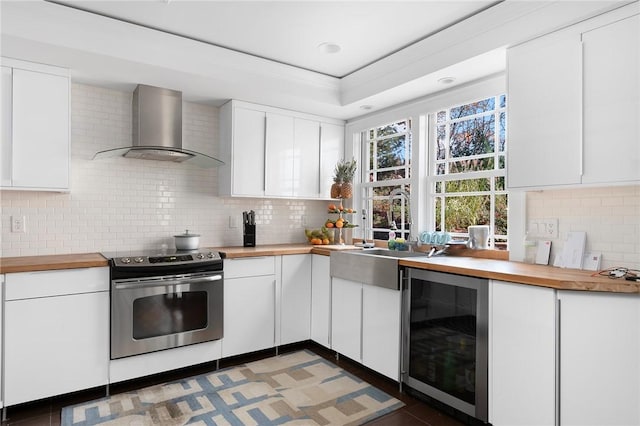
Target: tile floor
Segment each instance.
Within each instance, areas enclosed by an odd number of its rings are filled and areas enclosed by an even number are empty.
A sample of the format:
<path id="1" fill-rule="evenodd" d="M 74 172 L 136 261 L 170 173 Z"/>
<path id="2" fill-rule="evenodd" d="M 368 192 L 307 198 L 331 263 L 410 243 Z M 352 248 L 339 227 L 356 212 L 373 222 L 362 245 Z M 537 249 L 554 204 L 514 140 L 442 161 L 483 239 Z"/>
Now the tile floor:
<path id="1" fill-rule="evenodd" d="M 438 408 L 399 391 L 397 383 L 383 377 L 352 361 L 342 358 L 336 360 L 335 353 L 312 342 L 303 343 L 279 348 L 279 352 L 283 353 L 301 349 L 308 349 L 340 366 L 344 369 L 404 402 L 406 406 L 366 424 L 372 426 L 455 426 L 467 424 L 471 421 L 466 416 L 451 412 L 445 407 Z M 14 425 L 25 426 L 59 426 L 62 407 L 100 398 L 105 396 L 105 388 L 101 387 L 76 393 L 7 408 L 7 420 L 2 422 L 2 426 Z M 113 394 L 202 373 L 215 369 L 215 363 L 210 363 L 159 375 L 110 386 L 110 393 Z M 274 351 L 263 351 L 258 353 L 221 360 L 220 369 L 268 357 L 274 355 Z"/>

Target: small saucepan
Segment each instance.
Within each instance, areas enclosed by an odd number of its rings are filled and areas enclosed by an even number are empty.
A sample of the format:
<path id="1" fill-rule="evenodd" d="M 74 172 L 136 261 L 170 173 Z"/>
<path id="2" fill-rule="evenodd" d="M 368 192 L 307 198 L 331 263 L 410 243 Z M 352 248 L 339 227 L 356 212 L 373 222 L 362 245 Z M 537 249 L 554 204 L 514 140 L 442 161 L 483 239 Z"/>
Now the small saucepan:
<path id="1" fill-rule="evenodd" d="M 175 246 L 177 250 L 194 250 L 199 248 L 200 235 L 196 234 L 190 234 L 189 230 L 185 230 L 185 234 L 176 235 L 174 236 L 175 242 Z"/>

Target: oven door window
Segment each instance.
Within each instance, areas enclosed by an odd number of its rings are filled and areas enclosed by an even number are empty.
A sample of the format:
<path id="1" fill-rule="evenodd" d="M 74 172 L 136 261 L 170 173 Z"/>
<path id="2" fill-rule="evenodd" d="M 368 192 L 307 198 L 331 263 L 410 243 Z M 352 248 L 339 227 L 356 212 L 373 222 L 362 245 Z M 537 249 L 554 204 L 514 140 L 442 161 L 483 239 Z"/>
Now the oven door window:
<path id="1" fill-rule="evenodd" d="M 409 363 L 410 376 L 471 404 L 475 404 L 475 380 L 477 291 L 473 289 L 442 284 L 412 278 L 411 283 L 410 340 Z"/>
<path id="2" fill-rule="evenodd" d="M 189 291 L 146 296 L 133 300 L 133 338 L 138 340 L 203 329 L 207 328 L 208 320 L 207 291 Z"/>

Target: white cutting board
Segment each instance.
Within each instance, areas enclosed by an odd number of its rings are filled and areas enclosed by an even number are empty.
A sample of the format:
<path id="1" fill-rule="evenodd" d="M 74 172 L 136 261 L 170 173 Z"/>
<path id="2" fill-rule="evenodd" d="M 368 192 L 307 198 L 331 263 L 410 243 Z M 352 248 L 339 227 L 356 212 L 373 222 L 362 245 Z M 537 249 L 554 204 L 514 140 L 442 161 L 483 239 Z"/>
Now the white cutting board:
<path id="1" fill-rule="evenodd" d="M 582 269 L 582 266 L 586 243 L 586 232 L 582 231 L 574 231 L 568 233 L 562 252 L 562 267 L 567 268 Z"/>

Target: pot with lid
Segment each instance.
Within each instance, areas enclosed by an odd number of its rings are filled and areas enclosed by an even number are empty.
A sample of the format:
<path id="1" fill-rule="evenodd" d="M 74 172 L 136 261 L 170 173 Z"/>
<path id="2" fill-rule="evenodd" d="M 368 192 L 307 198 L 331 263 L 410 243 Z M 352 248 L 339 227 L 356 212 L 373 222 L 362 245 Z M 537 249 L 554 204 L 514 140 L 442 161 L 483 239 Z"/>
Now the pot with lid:
<path id="1" fill-rule="evenodd" d="M 189 230 L 185 230 L 185 234 L 176 235 L 174 236 L 175 242 L 175 246 L 177 250 L 194 250 L 199 248 L 200 235 L 194 234 L 189 233 Z"/>

